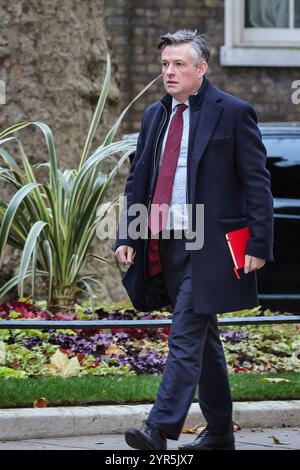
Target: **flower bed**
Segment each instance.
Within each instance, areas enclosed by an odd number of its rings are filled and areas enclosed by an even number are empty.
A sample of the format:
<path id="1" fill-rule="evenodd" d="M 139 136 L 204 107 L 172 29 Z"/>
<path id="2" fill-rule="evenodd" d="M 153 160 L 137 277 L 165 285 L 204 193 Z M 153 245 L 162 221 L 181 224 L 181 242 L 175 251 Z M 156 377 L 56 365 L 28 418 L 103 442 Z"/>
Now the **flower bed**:
<path id="1" fill-rule="evenodd" d="M 154 374 L 158 375 L 162 373 L 168 352 L 167 340 L 170 329 L 167 327 L 154 329 L 137 329 L 45 330 L 0 330 L 0 377 L 11 377 L 60 376 L 65 377 L 75 375 L 111 375 Z M 229 373 L 258 372 L 264 373 L 289 371 L 300 372 L 300 354 L 299 325 L 262 325 L 227 328 L 221 328 L 221 335 L 228 364 Z M 42 304 L 36 306 L 23 302 L 13 302 L 0 305 L 0 320 L 19 319 L 54 320 L 111 319 L 158 319 L 171 318 L 171 312 L 165 310 L 148 313 L 139 312 L 131 307 L 120 304 L 103 305 L 94 311 L 78 306 L 76 313 L 69 316 L 59 313 L 52 315 L 42 308 Z"/>

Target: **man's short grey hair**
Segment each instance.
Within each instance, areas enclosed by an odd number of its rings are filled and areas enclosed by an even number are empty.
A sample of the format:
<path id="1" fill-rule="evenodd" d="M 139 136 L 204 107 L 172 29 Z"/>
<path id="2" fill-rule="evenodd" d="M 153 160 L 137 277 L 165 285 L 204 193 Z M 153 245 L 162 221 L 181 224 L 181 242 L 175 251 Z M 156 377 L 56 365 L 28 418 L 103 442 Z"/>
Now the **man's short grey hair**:
<path id="1" fill-rule="evenodd" d="M 192 31 L 188 29 L 181 29 L 172 34 L 168 33 L 160 37 L 160 41 L 157 48 L 163 50 L 167 46 L 174 46 L 183 44 L 190 43 L 195 53 L 197 63 L 200 63 L 204 61 L 208 63 L 210 58 L 210 52 L 208 43 L 203 34 L 199 34 L 197 30 Z"/>

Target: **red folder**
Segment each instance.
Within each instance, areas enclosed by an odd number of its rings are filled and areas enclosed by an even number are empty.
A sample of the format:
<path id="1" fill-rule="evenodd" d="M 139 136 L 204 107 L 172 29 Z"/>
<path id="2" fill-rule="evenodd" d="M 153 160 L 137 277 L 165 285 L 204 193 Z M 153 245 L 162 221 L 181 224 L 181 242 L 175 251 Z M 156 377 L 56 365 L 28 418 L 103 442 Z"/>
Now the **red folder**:
<path id="1" fill-rule="evenodd" d="M 245 258 L 245 254 L 247 243 L 250 237 L 250 232 L 249 227 L 245 227 L 225 234 L 226 238 L 231 254 L 233 261 L 234 267 L 234 271 L 238 279 L 241 279 L 237 270 L 244 267 Z"/>

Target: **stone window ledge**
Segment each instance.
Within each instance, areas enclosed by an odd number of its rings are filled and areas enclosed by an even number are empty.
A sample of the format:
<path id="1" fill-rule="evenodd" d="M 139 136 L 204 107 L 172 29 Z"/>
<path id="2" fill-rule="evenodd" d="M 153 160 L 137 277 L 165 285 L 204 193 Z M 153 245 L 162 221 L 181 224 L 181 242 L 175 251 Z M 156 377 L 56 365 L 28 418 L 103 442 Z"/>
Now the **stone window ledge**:
<path id="1" fill-rule="evenodd" d="M 235 47 L 221 46 L 220 57 L 220 62 L 222 66 L 247 66 L 278 67 L 300 67 L 300 47 L 291 47 L 287 48 L 279 47 Z"/>

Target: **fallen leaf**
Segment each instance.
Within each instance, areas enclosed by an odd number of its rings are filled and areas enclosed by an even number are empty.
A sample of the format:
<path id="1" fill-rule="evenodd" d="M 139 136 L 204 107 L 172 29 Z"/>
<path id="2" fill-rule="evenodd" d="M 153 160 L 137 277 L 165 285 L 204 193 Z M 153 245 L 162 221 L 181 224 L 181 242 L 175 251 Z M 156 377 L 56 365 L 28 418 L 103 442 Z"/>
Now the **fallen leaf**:
<path id="1" fill-rule="evenodd" d="M 36 408 L 44 408 L 48 407 L 49 402 L 47 398 L 43 397 L 40 398 L 34 401 L 34 403 L 33 407 Z"/>
<path id="2" fill-rule="evenodd" d="M 106 348 L 105 355 L 110 355 L 114 354 L 120 356 L 126 356 L 126 352 L 120 348 L 115 345 L 111 344 L 107 349 Z"/>
<path id="3" fill-rule="evenodd" d="M 282 444 L 282 443 L 279 439 L 274 436 L 271 436 L 273 440 L 274 443 L 277 444 Z"/>
<path id="4" fill-rule="evenodd" d="M 20 363 L 18 359 L 16 357 L 14 360 L 9 363 L 9 367 L 13 368 L 14 369 L 19 369 L 20 365 Z"/>
<path id="5" fill-rule="evenodd" d="M 54 355 L 50 359 L 50 364 L 44 366 L 54 375 L 58 375 L 63 377 L 67 377 L 77 375 L 80 371 L 80 364 L 76 356 L 69 359 L 67 355 L 62 353 L 60 350 L 57 350 Z"/>
<path id="6" fill-rule="evenodd" d="M 241 430 L 241 427 L 238 422 L 234 421 L 233 422 L 233 428 L 234 432 L 237 432 Z"/>
<path id="7" fill-rule="evenodd" d="M 290 380 L 282 378 L 261 378 L 260 381 L 272 382 L 276 383 L 287 382 L 287 383 L 291 381 Z"/>
<path id="8" fill-rule="evenodd" d="M 191 428 L 187 427 L 184 427 L 181 432 L 183 433 L 198 434 L 204 429 L 206 428 L 206 425 L 200 424 L 197 425 Z"/>

